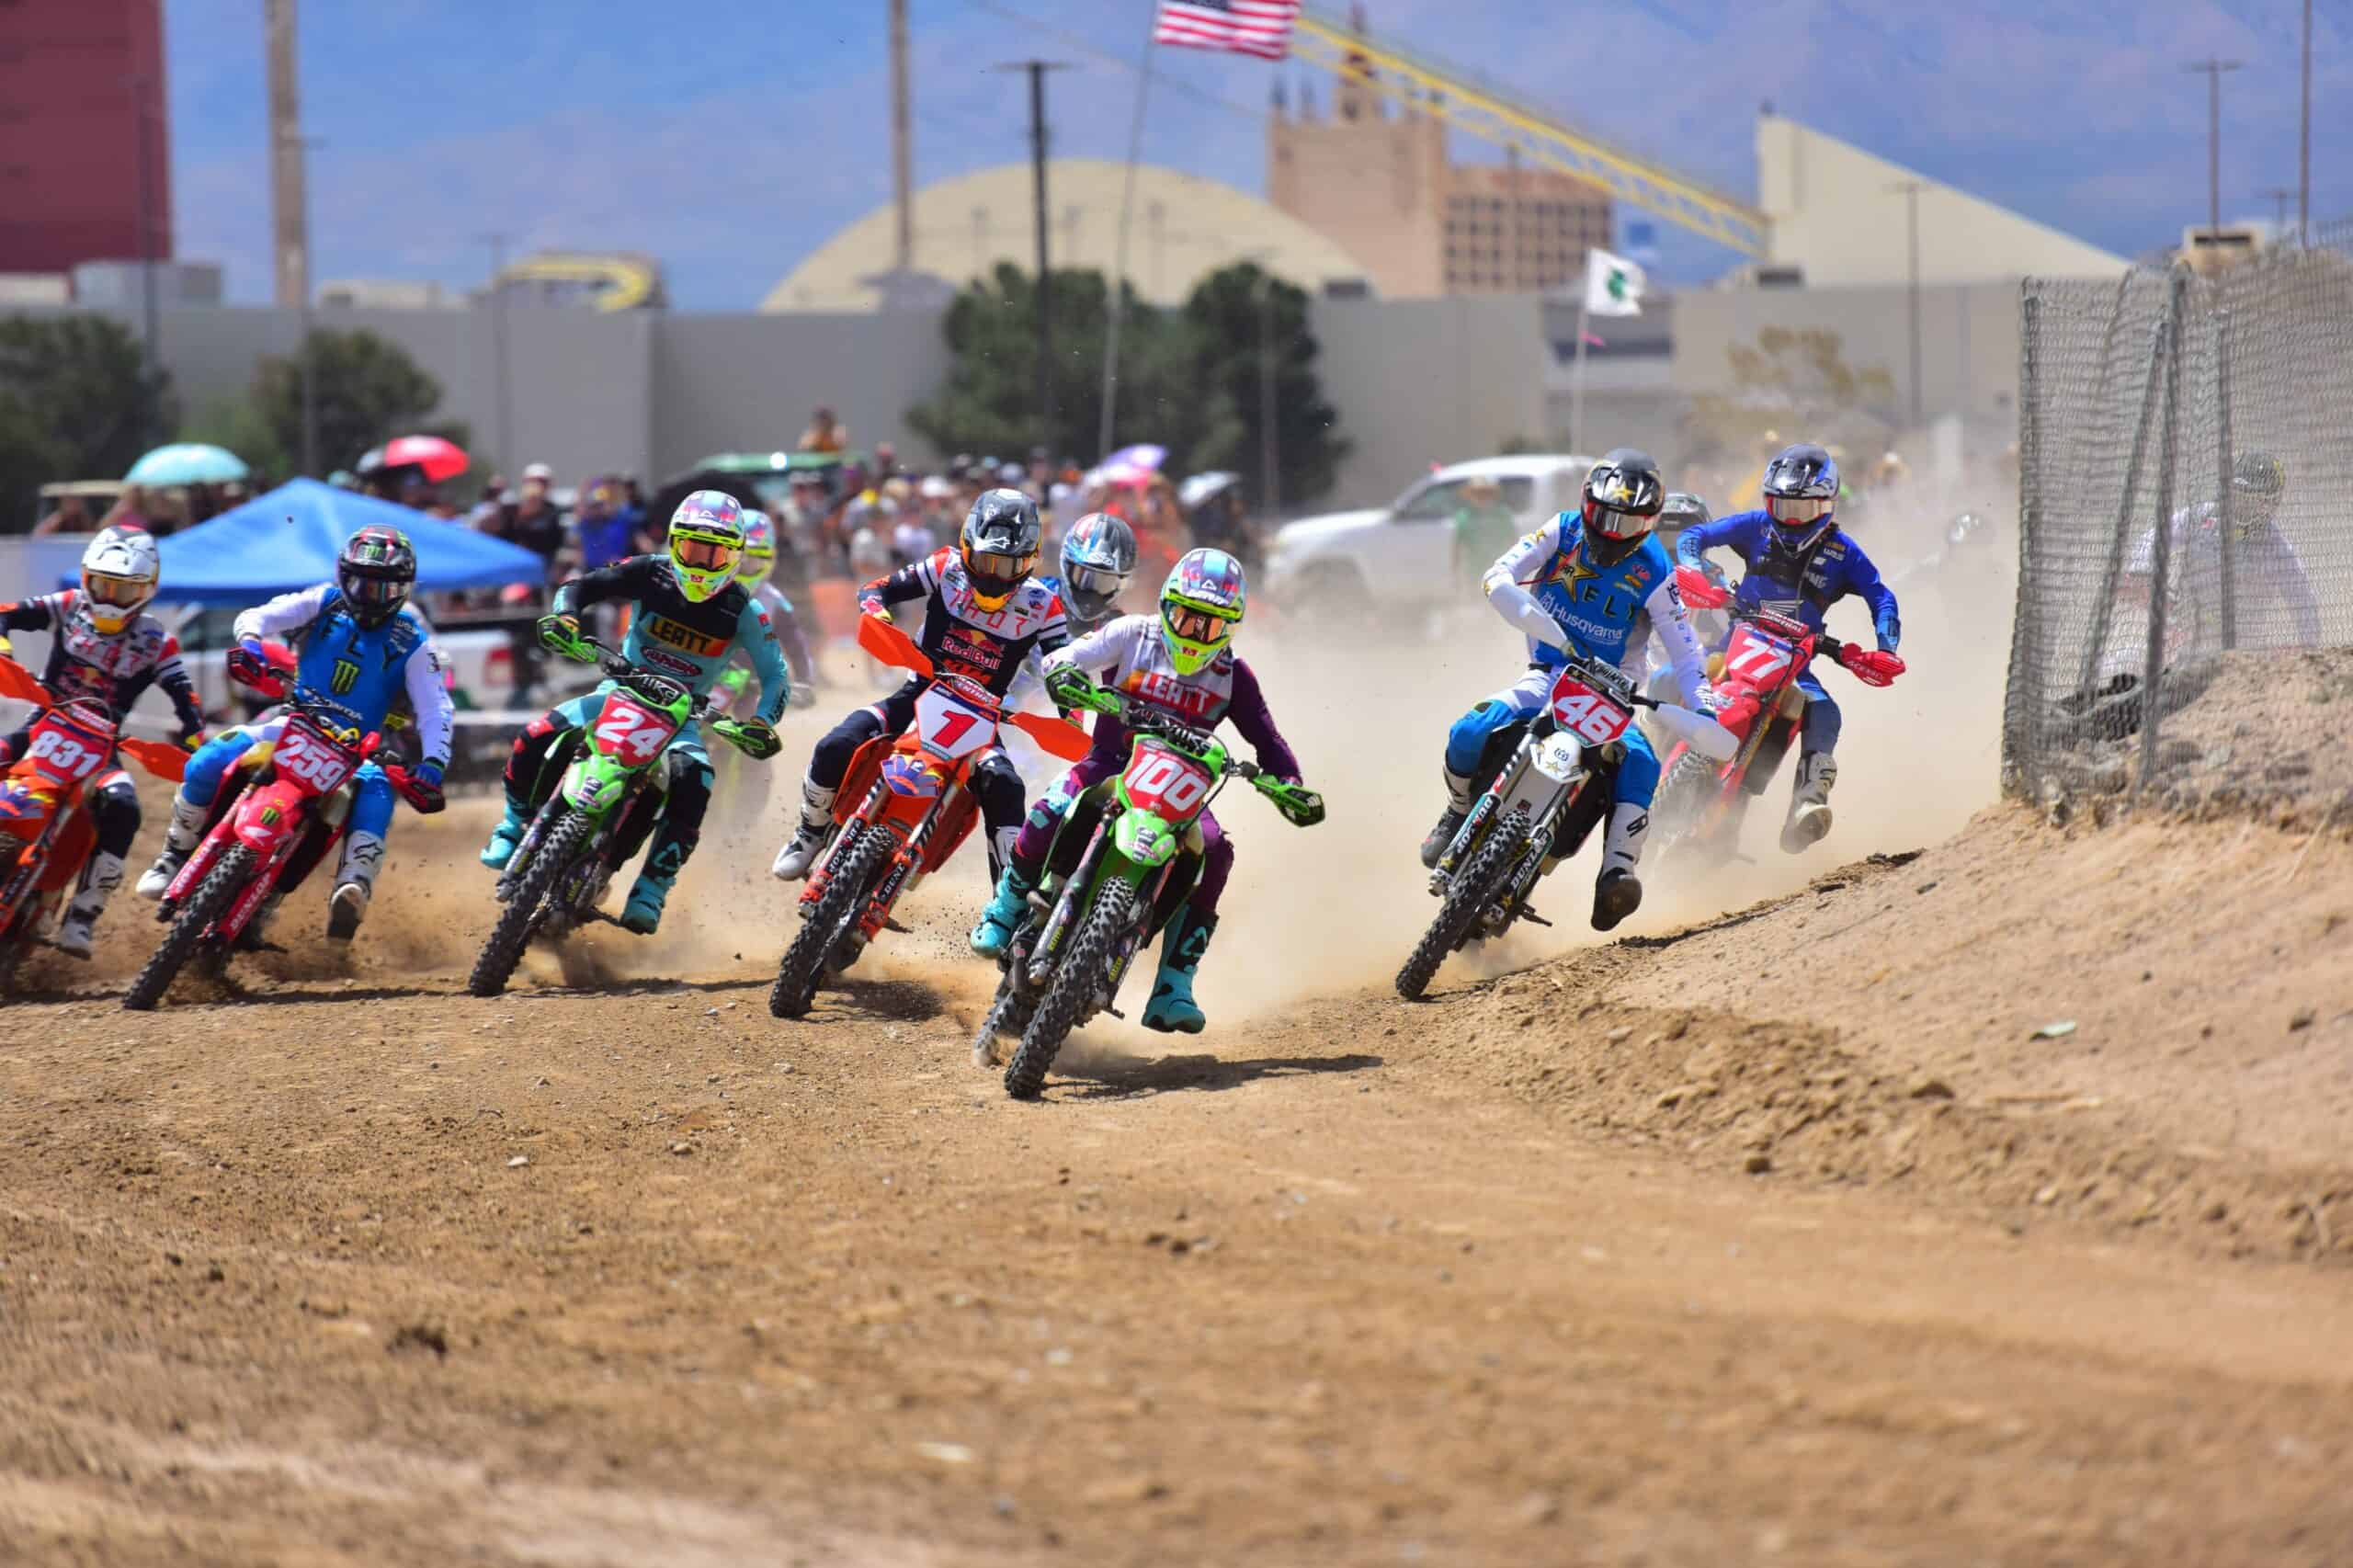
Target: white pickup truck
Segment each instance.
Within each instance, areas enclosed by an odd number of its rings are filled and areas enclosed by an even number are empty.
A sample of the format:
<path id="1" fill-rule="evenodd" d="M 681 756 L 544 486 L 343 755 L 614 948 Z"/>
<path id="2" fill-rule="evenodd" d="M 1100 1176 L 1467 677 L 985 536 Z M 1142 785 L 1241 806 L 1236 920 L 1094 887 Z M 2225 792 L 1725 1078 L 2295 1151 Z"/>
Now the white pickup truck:
<path id="1" fill-rule="evenodd" d="M 1491 479 L 1524 532 L 1532 530 L 1557 514 L 1581 506 L 1583 484 L 1596 460 L 1580 456 L 1531 454 L 1465 461 L 1438 470 L 1411 487 L 1388 506 L 1331 514 L 1295 521 L 1277 531 L 1265 568 L 1268 594 L 1278 604 L 1311 616 L 1354 620 L 1373 608 L 1434 609 L 1461 597 L 1461 582 L 1455 567 L 1453 517 L 1465 505 L 1463 487 L 1473 479 Z"/>

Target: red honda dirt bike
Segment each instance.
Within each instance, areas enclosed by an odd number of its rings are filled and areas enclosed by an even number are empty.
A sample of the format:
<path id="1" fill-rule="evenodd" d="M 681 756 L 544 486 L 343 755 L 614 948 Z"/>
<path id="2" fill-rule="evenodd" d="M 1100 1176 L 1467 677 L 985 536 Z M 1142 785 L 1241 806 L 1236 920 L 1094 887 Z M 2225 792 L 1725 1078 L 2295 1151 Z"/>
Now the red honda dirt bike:
<path id="1" fill-rule="evenodd" d="M 106 705 L 85 696 L 58 699 L 29 672 L 11 659 L 0 658 L 0 695 L 42 708 L 28 734 L 24 751 L 0 776 L 0 989 L 6 988 L 34 947 L 45 945 L 55 915 L 75 890 L 97 837 L 87 801 L 89 783 L 108 770 L 118 750 L 156 777 L 176 782 L 182 777 L 188 755 L 176 744 L 119 736 L 118 723 Z"/>
<path id="2" fill-rule="evenodd" d="M 784 954 L 770 997 L 770 1012 L 780 1018 L 805 1016 L 821 981 L 847 969 L 888 923 L 896 902 L 952 856 L 978 819 L 978 803 L 970 785 L 972 767 L 998 743 L 1001 727 L 1017 727 L 1051 756 L 1073 762 L 1086 755 L 1087 733 L 1062 719 L 1013 711 L 977 680 L 939 671 L 903 631 L 871 617 L 862 617 L 858 630 L 860 645 L 877 660 L 929 678 L 904 734 L 874 736 L 855 753 L 836 795 L 835 841 L 800 896 L 801 927 Z"/>
<path id="3" fill-rule="evenodd" d="M 381 733 L 358 733 L 328 707 L 298 699 L 285 715 L 282 730 L 264 760 L 248 766 L 251 753 L 224 778 L 210 810 L 209 831 L 164 894 L 156 918 L 171 923 L 165 938 L 123 996 L 127 1010 L 153 1010 L 184 966 L 194 957 L 217 971 L 242 941 L 258 941 L 257 916 L 274 894 L 292 891 L 342 840 L 350 806 L 352 778 L 383 744 Z M 384 765 L 394 790 L 415 806 L 422 800 L 405 767 Z"/>
<path id="4" fill-rule="evenodd" d="M 1733 857 L 1749 799 L 1764 792 L 1801 730 L 1806 700 L 1796 682 L 1823 656 L 1844 665 L 1860 649 L 1770 610 L 1733 610 L 1730 637 L 1711 678 L 1719 699 L 1717 722 L 1741 737 L 1732 760 L 1718 765 L 1677 740 L 1662 758 L 1662 780 L 1654 804 L 1652 834 L 1662 858 L 1678 849 L 1721 860 Z"/>

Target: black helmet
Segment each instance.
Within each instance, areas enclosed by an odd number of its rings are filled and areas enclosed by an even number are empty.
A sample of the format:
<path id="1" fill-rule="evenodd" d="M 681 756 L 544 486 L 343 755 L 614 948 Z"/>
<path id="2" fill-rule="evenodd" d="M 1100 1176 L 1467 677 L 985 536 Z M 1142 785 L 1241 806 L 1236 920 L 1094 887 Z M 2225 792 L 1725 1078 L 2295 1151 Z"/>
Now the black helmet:
<path id="1" fill-rule="evenodd" d="M 2276 516 L 2285 494 L 2286 477 L 2283 464 L 2272 454 L 2259 449 L 2244 453 L 2234 461 L 2231 482 L 2231 506 L 2233 527 L 2243 535 L 2268 525 Z"/>
<path id="2" fill-rule="evenodd" d="M 349 538 L 338 555 L 337 585 L 358 624 L 370 629 L 387 624 L 405 605 L 415 579 L 416 562 L 414 548 L 404 532 L 385 525 L 369 525 Z"/>
<path id="3" fill-rule="evenodd" d="M 1584 486 L 1584 536 L 1588 552 L 1600 565 L 1615 564 L 1646 540 L 1663 506 L 1665 492 L 1656 462 L 1646 453 L 1630 447 L 1612 449 L 1590 472 Z"/>
<path id="4" fill-rule="evenodd" d="M 1785 536 L 1802 549 L 1812 543 L 1834 523 L 1834 511 L 1842 483 L 1836 460 L 1821 446 L 1803 442 L 1785 448 L 1768 463 L 1762 483 L 1765 508 L 1773 522 L 1789 531 Z"/>
<path id="5" fill-rule="evenodd" d="M 983 608 L 993 611 L 1003 607 L 1015 588 L 1029 576 L 1037 561 L 1043 530 L 1038 506 L 1025 492 L 1006 488 L 986 490 L 975 499 L 961 530 L 959 549 L 974 596 Z"/>

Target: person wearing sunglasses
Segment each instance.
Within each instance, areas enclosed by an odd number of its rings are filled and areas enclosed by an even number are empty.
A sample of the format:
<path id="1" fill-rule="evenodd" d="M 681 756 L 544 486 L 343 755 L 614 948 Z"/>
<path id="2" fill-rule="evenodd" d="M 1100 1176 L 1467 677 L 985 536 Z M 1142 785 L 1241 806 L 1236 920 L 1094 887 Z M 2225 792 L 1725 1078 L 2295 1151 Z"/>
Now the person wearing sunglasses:
<path id="1" fill-rule="evenodd" d="M 1841 483 L 1836 461 L 1818 444 L 1787 446 L 1768 463 L 1762 482 L 1764 506 L 1684 529 L 1676 544 L 1677 581 L 1687 602 L 1700 608 L 1731 606 L 1735 615 L 1765 611 L 1790 618 L 1820 632 L 1829 606 L 1848 596 L 1861 597 L 1873 616 L 1877 650 L 1847 645 L 1845 666 L 1867 686 L 1886 687 L 1906 669 L 1896 651 L 1902 631 L 1897 599 L 1860 545 L 1838 527 L 1835 513 Z M 1842 712 L 1811 668 L 1797 683 L 1807 700 L 1801 733 L 1801 755 L 1780 845 L 1787 853 L 1799 854 L 1826 835 L 1832 823 L 1828 796 L 1837 776 L 1833 753 L 1841 730 Z M 1706 552 L 1718 548 L 1729 549 L 1744 562 L 1747 574 L 1729 595 L 1707 580 Z"/>
<path id="2" fill-rule="evenodd" d="M 893 624 L 912 609 L 909 631 L 936 670 L 969 677 L 1003 699 L 1025 667 L 1042 681 L 1042 657 L 1070 642 L 1064 605 L 1051 585 L 1034 576 L 1043 528 L 1036 502 L 1023 492 L 999 487 L 983 492 L 972 503 L 956 546 L 943 548 L 864 585 L 859 597 L 860 612 Z M 912 676 L 881 701 L 855 710 L 817 743 L 805 778 L 800 825 L 771 865 L 777 879 L 790 881 L 805 878 L 833 835 L 835 798 L 859 746 L 877 734 L 898 735 L 907 728 L 928 677 Z M 1027 796 L 1020 775 L 1001 748 L 992 748 L 973 767 L 972 785 L 986 826 L 993 878 L 999 875 L 1022 822 Z"/>

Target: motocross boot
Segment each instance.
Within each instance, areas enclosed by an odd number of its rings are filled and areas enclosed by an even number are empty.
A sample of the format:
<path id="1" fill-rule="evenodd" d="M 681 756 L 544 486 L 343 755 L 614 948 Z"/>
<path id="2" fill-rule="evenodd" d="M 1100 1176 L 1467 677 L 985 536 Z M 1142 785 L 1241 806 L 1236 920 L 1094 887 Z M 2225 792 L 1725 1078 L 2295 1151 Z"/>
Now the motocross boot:
<path id="1" fill-rule="evenodd" d="M 92 955 L 93 926 L 123 878 L 126 865 L 120 857 L 98 849 L 89 858 L 77 896 L 67 905 L 53 937 L 52 945 L 68 956 L 85 960 Z"/>
<path id="2" fill-rule="evenodd" d="M 505 797 L 504 814 L 501 821 L 495 825 L 479 857 L 481 863 L 493 870 L 503 871 L 507 867 L 528 829 L 529 813 L 511 793 Z"/>
<path id="3" fill-rule="evenodd" d="M 1200 917 L 1188 905 L 1177 912 L 1163 934 L 1160 962 L 1152 997 L 1141 1019 L 1145 1028 L 1161 1032 L 1199 1034 L 1207 1021 L 1193 994 L 1193 978 L 1217 924 L 1215 916 Z"/>
<path id="4" fill-rule="evenodd" d="M 1597 879 L 1591 923 L 1596 931 L 1609 932 L 1639 908 L 1643 892 L 1636 869 L 1649 826 L 1648 807 L 1627 801 L 1613 805 L 1605 842 L 1601 870 Z"/>
<path id="5" fill-rule="evenodd" d="M 644 867 L 631 889 L 619 924 L 638 935 L 652 935 L 658 929 L 667 897 L 691 849 L 692 842 L 670 836 L 666 827 L 647 857 Z"/>
<path id="6" fill-rule="evenodd" d="M 833 826 L 833 808 L 836 790 L 819 786 L 805 777 L 802 782 L 803 801 L 800 824 L 794 835 L 779 851 L 772 866 L 772 873 L 778 880 L 791 881 L 804 879 L 825 846 Z"/>
<path id="7" fill-rule="evenodd" d="M 1800 854 L 1827 835 L 1834 818 L 1827 799 L 1837 776 L 1835 757 L 1829 753 L 1809 752 L 1801 756 L 1794 783 L 1789 815 L 1780 836 L 1781 847 L 1789 854 Z"/>
<path id="8" fill-rule="evenodd" d="M 1468 814 L 1472 800 L 1472 780 L 1455 774 L 1449 768 L 1441 768 L 1449 797 L 1449 804 L 1421 846 L 1420 858 L 1425 868 L 1434 869 Z"/>
<path id="9" fill-rule="evenodd" d="M 1027 906 L 1027 897 L 1037 884 L 1009 861 L 981 918 L 970 934 L 970 945 L 977 955 L 991 959 L 1001 958 L 1010 942 Z"/>
<path id="10" fill-rule="evenodd" d="M 378 835 L 362 831 L 349 833 L 345 838 L 338 877 L 329 901 L 328 938 L 348 942 L 354 936 L 370 903 L 373 884 L 381 862 L 385 841 Z"/>
<path id="11" fill-rule="evenodd" d="M 163 847 L 153 864 L 142 876 L 135 890 L 139 897 L 152 901 L 162 899 L 188 859 L 202 839 L 208 806 L 188 801 L 184 796 L 175 791 L 171 804 L 171 818 Z"/>

